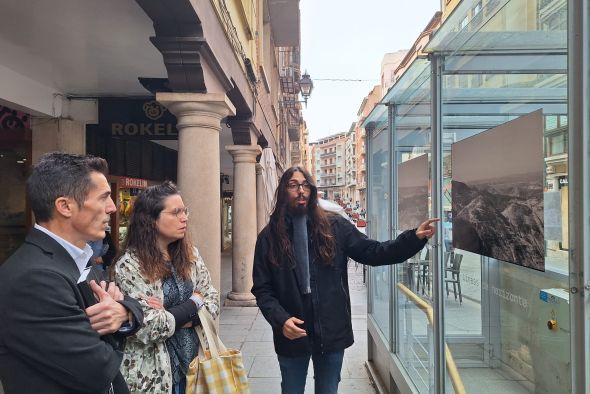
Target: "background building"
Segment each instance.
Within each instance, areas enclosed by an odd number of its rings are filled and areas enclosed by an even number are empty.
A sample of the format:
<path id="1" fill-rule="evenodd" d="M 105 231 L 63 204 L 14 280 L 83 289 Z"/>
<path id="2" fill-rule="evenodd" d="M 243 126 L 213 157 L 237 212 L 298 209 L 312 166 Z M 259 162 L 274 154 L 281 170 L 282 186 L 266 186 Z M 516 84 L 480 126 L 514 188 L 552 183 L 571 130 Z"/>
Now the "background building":
<path id="1" fill-rule="evenodd" d="M 318 190 L 324 193 L 324 198 L 331 200 L 339 200 L 344 197 L 345 189 L 346 163 L 346 133 L 339 133 L 324 138 L 312 143 L 314 159 L 315 164 L 313 169 Z"/>
<path id="2" fill-rule="evenodd" d="M 399 75 L 396 71 L 402 61 L 407 54 L 409 50 L 399 50 L 392 53 L 387 53 L 385 54 L 381 63 L 381 88 L 383 92 L 387 92 L 396 81 Z"/>
<path id="3" fill-rule="evenodd" d="M 349 130 L 346 134 L 346 140 L 345 181 L 345 189 L 344 198 L 346 202 L 351 202 L 353 205 L 359 201 L 359 195 L 357 189 L 357 172 L 358 168 L 357 163 L 357 139 L 355 133 L 356 122 L 353 122 Z"/>
<path id="4" fill-rule="evenodd" d="M 360 207 L 366 210 L 367 206 L 366 190 L 367 186 L 367 158 L 366 154 L 367 150 L 366 141 L 366 132 L 363 123 L 368 115 L 382 98 L 382 88 L 380 85 L 376 85 L 363 100 L 357 113 L 357 119 L 354 131 L 354 137 L 356 140 L 356 173 L 357 177 L 356 188 L 358 192 L 358 199 L 360 203 Z"/>
<path id="5" fill-rule="evenodd" d="M 412 63 L 418 56 L 426 56 L 424 49 L 434 32 L 441 24 L 442 12 L 436 12 L 428 23 L 425 28 L 416 39 L 409 51 L 408 49 L 402 59 L 398 62 L 397 67 L 392 72 L 392 79 L 394 82 L 398 80 Z M 445 8 L 449 14 L 452 10 L 451 4 L 453 3 L 453 0 L 442 0 L 445 2 L 450 4 Z M 388 89 L 383 89 L 381 94 L 385 95 L 393 83 L 389 85 Z"/>

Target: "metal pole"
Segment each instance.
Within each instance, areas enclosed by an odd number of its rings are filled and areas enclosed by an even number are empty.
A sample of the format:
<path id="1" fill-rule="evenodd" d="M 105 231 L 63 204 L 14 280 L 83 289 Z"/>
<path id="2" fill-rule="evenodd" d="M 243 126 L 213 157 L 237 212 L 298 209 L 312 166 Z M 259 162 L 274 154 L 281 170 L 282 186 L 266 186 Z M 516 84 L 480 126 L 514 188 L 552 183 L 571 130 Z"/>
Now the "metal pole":
<path id="1" fill-rule="evenodd" d="M 388 129 L 389 133 L 388 140 L 388 144 L 390 151 L 389 159 L 390 163 L 390 186 L 389 190 L 390 196 L 390 203 L 391 211 L 389 217 L 389 238 L 396 238 L 397 208 L 397 172 L 396 149 L 395 118 L 397 110 L 397 106 L 393 103 L 388 105 Z M 397 281 L 397 276 L 394 264 L 390 268 L 390 329 L 390 340 L 391 344 L 390 349 L 392 353 L 397 353 L 399 349 L 397 338 L 399 338 L 397 326 L 397 314 L 398 306 L 397 289 L 394 285 Z"/>
<path id="2" fill-rule="evenodd" d="M 372 148 L 371 143 L 371 137 L 373 129 L 365 127 L 365 161 L 366 187 L 365 191 L 366 199 L 366 211 L 365 216 L 367 227 L 366 226 L 367 235 L 371 238 L 373 238 L 372 233 L 372 222 L 369 215 L 372 209 L 371 202 L 372 197 L 370 193 L 372 185 L 371 179 L 369 171 L 371 163 Z M 373 301 L 371 296 L 373 284 L 372 279 L 372 267 L 368 267 L 367 290 L 367 307 L 368 313 L 373 313 Z M 372 360 L 372 354 L 369 354 L 369 360 Z M 369 345 L 369 353 L 371 353 L 371 348 Z"/>
<path id="3" fill-rule="evenodd" d="M 431 190 L 432 214 L 436 217 L 442 217 L 442 161 L 443 157 L 442 130 L 442 101 L 441 97 L 442 79 L 442 66 L 444 59 L 438 55 L 432 55 L 431 60 Z M 435 393 L 445 393 L 445 349 L 444 326 L 442 275 L 442 239 L 441 222 L 437 222 L 437 233 L 433 236 L 432 255 L 432 265 L 433 269 L 432 282 L 432 293 L 434 322 L 433 327 L 434 353 L 434 381 Z"/>
<path id="4" fill-rule="evenodd" d="M 588 198 L 590 194 L 590 115 L 588 111 L 590 92 L 589 31 L 590 9 L 589 0 L 568 0 L 568 103 L 569 149 L 568 165 L 569 171 L 569 202 L 570 290 L 571 361 L 572 365 L 572 393 L 590 393 L 590 363 L 588 339 L 590 334 L 589 325 L 585 322 L 590 316 L 590 223 L 590 204 Z"/>

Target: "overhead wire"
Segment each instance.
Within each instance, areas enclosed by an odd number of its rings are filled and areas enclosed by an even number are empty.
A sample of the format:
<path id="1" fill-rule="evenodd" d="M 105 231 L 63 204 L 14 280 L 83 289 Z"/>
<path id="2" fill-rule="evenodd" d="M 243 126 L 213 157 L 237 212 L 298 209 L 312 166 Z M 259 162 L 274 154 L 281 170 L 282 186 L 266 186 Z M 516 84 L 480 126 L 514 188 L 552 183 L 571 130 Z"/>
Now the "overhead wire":
<path id="1" fill-rule="evenodd" d="M 380 81 L 377 79 L 359 79 L 339 78 L 313 78 L 313 81 L 327 81 L 346 82 L 373 82 Z"/>

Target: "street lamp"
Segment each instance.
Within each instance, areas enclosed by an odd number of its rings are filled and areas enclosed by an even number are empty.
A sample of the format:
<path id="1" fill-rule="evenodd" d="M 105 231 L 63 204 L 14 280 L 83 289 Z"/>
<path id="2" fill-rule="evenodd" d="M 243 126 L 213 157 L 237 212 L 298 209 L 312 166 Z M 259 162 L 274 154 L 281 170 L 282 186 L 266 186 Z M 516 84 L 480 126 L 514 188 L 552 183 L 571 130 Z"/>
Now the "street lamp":
<path id="1" fill-rule="evenodd" d="M 307 100 L 311 94 L 311 93 L 313 89 L 313 83 L 310 77 L 310 76 L 306 70 L 299 81 L 299 85 L 302 97 L 303 97 L 305 105 L 307 106 Z"/>

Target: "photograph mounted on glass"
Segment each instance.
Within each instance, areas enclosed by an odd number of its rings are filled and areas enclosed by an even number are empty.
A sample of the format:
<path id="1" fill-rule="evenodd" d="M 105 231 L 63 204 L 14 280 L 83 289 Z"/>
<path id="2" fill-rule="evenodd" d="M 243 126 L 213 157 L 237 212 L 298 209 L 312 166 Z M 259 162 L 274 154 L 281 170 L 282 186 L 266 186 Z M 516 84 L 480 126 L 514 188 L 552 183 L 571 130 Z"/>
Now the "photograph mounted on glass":
<path id="1" fill-rule="evenodd" d="M 398 230 L 403 230 L 417 228 L 425 219 L 429 217 L 428 204 L 429 170 L 429 163 L 427 153 L 422 155 L 398 164 Z"/>
<path id="2" fill-rule="evenodd" d="M 545 271 L 544 254 L 543 166 L 543 112 L 539 110 L 452 144 L 452 208 L 453 226 L 452 233 L 453 247 L 541 271 Z"/>

